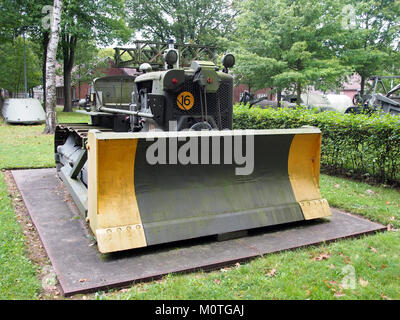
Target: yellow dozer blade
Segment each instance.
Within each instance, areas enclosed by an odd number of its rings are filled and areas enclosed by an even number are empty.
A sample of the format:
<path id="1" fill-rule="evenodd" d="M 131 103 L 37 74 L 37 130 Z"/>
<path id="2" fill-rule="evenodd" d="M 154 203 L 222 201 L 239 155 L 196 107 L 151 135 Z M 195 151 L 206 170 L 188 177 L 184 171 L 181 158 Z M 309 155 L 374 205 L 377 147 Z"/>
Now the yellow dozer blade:
<path id="1" fill-rule="evenodd" d="M 324 217 L 331 214 L 328 202 L 321 197 L 319 186 L 321 132 L 316 127 L 284 130 L 224 131 L 194 131 L 131 133 L 110 133 L 91 130 L 88 135 L 88 217 L 91 228 L 97 239 L 99 250 L 104 253 L 211 235 L 215 235 L 279 224 Z"/>

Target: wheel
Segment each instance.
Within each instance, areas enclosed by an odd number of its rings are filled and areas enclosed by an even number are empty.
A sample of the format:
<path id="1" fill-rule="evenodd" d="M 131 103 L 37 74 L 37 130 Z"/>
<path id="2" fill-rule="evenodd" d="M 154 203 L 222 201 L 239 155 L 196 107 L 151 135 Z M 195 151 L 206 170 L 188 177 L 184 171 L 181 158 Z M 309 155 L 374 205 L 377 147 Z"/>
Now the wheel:
<path id="1" fill-rule="evenodd" d="M 198 122 L 191 127 L 190 130 L 195 131 L 207 130 L 211 130 L 213 129 L 211 125 L 207 122 L 205 121 L 201 122 Z"/>
<path id="2" fill-rule="evenodd" d="M 357 107 L 348 107 L 350 108 L 346 109 L 345 114 L 356 114 L 360 113 L 359 108 Z"/>

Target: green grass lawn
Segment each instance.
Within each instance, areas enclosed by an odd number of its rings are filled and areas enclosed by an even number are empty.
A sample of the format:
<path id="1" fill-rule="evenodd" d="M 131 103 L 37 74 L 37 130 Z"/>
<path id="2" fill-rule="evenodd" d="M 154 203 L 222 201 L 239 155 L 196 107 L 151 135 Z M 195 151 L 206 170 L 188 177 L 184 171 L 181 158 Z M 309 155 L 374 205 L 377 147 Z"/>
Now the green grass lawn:
<path id="1" fill-rule="evenodd" d="M 53 135 L 42 135 L 45 125 L 7 125 L 0 119 L 0 169 L 7 168 L 25 168 L 54 167 L 54 139 Z M 59 108 L 57 113 L 59 122 L 71 123 L 82 122 L 89 122 L 91 117 L 76 113 L 63 113 Z"/>
<path id="2" fill-rule="evenodd" d="M 198 272 L 185 275 L 168 275 L 161 280 L 134 285 L 127 289 L 111 291 L 107 293 L 100 292 L 90 297 L 101 299 L 342 299 L 400 299 L 400 232 L 391 231 L 363 237 L 359 239 L 348 239 L 329 244 L 273 254 L 258 258 L 248 263 L 208 273 Z M 27 258 L 23 235 L 14 213 L 3 176 L 0 172 L 0 299 L 36 299 L 40 291 L 40 284 L 36 277 L 37 268 Z M 398 190 L 380 186 L 372 186 L 343 178 L 321 175 L 321 192 L 328 200 L 332 206 L 364 216 L 374 221 L 400 228 L 400 195 Z M 0 122 L 0 169 L 42 167 L 54 167 L 53 152 L 53 137 L 41 134 L 45 126 L 10 126 Z M 79 114 L 66 114 L 58 112 L 59 122 L 87 122 L 88 118 Z"/>
<path id="3" fill-rule="evenodd" d="M 37 267 L 32 264 L 27 257 L 23 234 L 15 216 L 10 197 L 4 179 L 4 175 L 0 171 L 0 299 L 33 299 L 37 298 L 41 287 L 39 282 L 36 277 Z M 27 126 L 25 125 L 17 125 L 13 126 L 5 124 L 0 117 L 0 169 L 54 167 L 53 142 L 54 138 L 50 135 L 42 135 L 44 125 Z M 63 113 L 58 109 L 59 122 L 85 122 L 89 121 L 89 117 L 75 113 Z"/>
<path id="4" fill-rule="evenodd" d="M 39 284 L 36 277 L 36 268 L 26 256 L 26 249 L 22 232 L 16 218 L 4 179 L 3 174 L 0 174 L 0 299 L 28 299 L 35 298 L 40 288 Z"/>
<path id="5" fill-rule="evenodd" d="M 245 264 L 219 270 L 215 272 L 184 275 L 168 275 L 161 281 L 135 285 L 129 289 L 106 294 L 98 295 L 98 297 L 109 299 L 383 299 L 387 298 L 400 299 L 400 290 L 399 286 L 400 274 L 399 266 L 400 262 L 399 252 L 400 244 L 400 237 L 393 232 L 374 235 L 355 240 L 345 240 L 330 244 L 311 248 L 299 249 L 265 256 Z"/>

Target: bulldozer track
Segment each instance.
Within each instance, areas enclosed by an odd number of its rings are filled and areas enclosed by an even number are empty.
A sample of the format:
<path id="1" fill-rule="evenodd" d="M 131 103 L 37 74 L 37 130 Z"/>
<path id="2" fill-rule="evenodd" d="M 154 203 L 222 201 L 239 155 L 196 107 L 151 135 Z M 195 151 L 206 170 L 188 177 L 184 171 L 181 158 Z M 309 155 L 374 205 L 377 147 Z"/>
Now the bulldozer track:
<path id="1" fill-rule="evenodd" d="M 66 130 L 72 133 L 72 132 L 76 133 L 79 137 L 83 138 L 87 138 L 89 130 L 97 130 L 103 132 L 112 132 L 113 130 L 109 128 L 97 126 L 95 126 L 85 123 L 63 123 L 58 125 L 59 129 Z"/>

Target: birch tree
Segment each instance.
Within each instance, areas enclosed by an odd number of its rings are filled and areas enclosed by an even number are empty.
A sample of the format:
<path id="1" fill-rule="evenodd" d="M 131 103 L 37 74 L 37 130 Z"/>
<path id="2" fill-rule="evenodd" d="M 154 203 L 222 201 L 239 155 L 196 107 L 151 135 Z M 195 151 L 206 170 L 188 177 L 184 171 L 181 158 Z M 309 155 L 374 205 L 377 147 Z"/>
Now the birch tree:
<path id="1" fill-rule="evenodd" d="M 45 103 L 46 115 L 46 125 L 45 129 L 43 133 L 48 134 L 54 134 L 57 123 L 56 110 L 56 75 L 55 71 L 56 63 L 56 57 L 59 38 L 61 18 L 62 0 L 54 0 L 53 10 L 52 12 L 50 24 L 50 36 L 48 45 L 47 49 L 46 68 L 46 99 Z"/>

